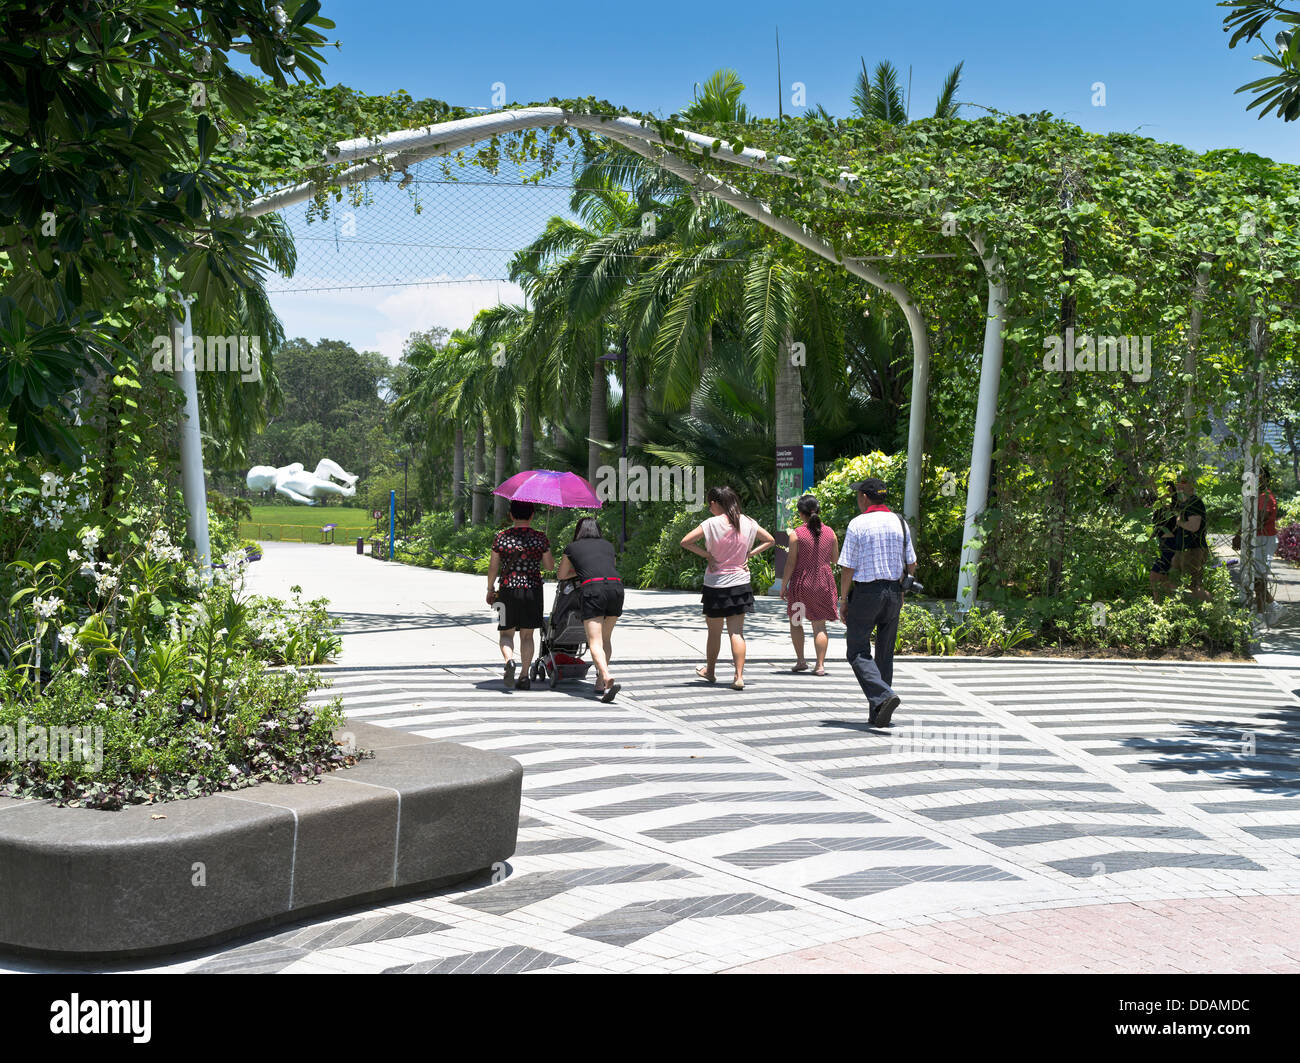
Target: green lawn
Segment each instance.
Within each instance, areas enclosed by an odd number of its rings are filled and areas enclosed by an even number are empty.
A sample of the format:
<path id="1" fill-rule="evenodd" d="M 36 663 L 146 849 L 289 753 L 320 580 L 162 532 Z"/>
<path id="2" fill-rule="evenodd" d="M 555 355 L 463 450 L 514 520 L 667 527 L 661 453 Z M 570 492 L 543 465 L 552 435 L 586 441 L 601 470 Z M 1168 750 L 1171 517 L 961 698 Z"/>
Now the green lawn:
<path id="1" fill-rule="evenodd" d="M 357 536 L 373 534 L 375 526 L 369 511 L 359 508 L 335 506 L 309 506 L 290 504 L 253 506 L 251 520 L 240 522 L 240 533 L 242 537 L 258 540 L 274 540 L 319 542 L 321 526 L 331 523 L 338 525 L 335 535 L 336 542 L 352 542 Z M 387 523 L 385 519 L 384 528 L 386 535 Z"/>

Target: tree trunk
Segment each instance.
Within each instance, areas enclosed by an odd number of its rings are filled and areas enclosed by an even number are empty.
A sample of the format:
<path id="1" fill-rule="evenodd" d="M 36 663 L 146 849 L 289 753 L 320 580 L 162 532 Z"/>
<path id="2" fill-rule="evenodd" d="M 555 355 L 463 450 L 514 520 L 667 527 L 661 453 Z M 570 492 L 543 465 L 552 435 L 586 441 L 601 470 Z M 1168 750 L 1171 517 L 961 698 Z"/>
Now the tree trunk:
<path id="1" fill-rule="evenodd" d="M 1189 378 L 1186 384 L 1184 404 L 1184 418 L 1185 432 L 1183 465 L 1189 468 L 1197 464 L 1199 431 L 1195 428 L 1196 414 L 1194 399 L 1194 382 L 1197 355 L 1202 327 L 1202 310 L 1209 288 L 1209 274 L 1198 270 L 1191 304 L 1187 345 L 1184 369 Z M 1212 256 L 1202 253 L 1199 259 L 1203 262 L 1212 261 Z"/>
<path id="2" fill-rule="evenodd" d="M 1061 587 L 1066 553 L 1067 528 L 1070 520 L 1069 497 L 1070 478 L 1068 464 L 1062 461 L 1054 472 L 1052 492 L 1052 516 L 1049 522 L 1048 569 L 1046 593 L 1051 597 L 1058 596 Z M 1059 325 L 1063 344 L 1067 348 L 1064 353 L 1063 377 L 1059 402 L 1060 409 L 1069 409 L 1069 397 L 1071 392 L 1072 374 L 1065 366 L 1072 364 L 1074 335 L 1073 330 L 1077 320 L 1076 299 L 1073 293 L 1073 277 L 1066 279 L 1067 287 L 1060 304 Z M 1076 246 L 1067 231 L 1062 238 L 1062 276 L 1065 277 L 1078 266 L 1079 258 Z M 1070 204 L 1071 198 L 1067 192 L 1065 206 Z"/>
<path id="3" fill-rule="evenodd" d="M 597 478 L 597 470 L 604 463 L 605 453 L 599 442 L 606 441 L 608 425 L 607 363 L 595 360 L 592 377 L 588 435 L 589 439 L 588 481 L 594 484 Z"/>
<path id="4" fill-rule="evenodd" d="M 465 519 L 464 508 L 465 486 L 465 453 L 464 430 L 462 425 L 458 424 L 455 429 L 453 471 L 452 504 L 454 529 L 458 530 L 463 526 Z"/>
<path id="5" fill-rule="evenodd" d="M 1241 585 L 1246 595 L 1247 607 L 1253 611 L 1257 607 L 1255 583 L 1264 576 L 1255 563 L 1254 550 L 1255 540 L 1260 530 L 1257 526 L 1260 469 L 1262 464 L 1260 454 L 1265 402 L 1266 359 L 1270 340 L 1265 318 L 1256 314 L 1251 316 L 1249 324 L 1249 339 L 1254 362 L 1254 384 L 1248 411 L 1249 423 L 1247 427 L 1244 459 L 1243 512 L 1240 531 L 1240 562 L 1239 566 Z"/>
<path id="6" fill-rule="evenodd" d="M 533 469 L 535 443 L 534 442 L 534 424 L 532 407 L 525 398 L 520 414 L 520 472 Z"/>
<path id="7" fill-rule="evenodd" d="M 483 489 L 483 479 L 485 475 L 485 450 L 486 446 L 485 433 L 482 416 L 476 416 L 476 429 L 473 458 L 473 480 L 471 486 L 471 520 L 473 525 L 483 525 L 486 520 L 486 499 Z"/>
<path id="8" fill-rule="evenodd" d="M 507 479 L 508 448 L 503 442 L 497 442 L 495 448 L 495 471 L 494 485 L 499 485 Z M 505 520 L 508 510 L 508 501 L 505 497 L 498 495 L 493 495 L 493 522 L 499 525 Z"/>
<path id="9" fill-rule="evenodd" d="M 802 446 L 804 439 L 804 427 L 802 401 L 801 374 L 798 367 L 792 364 L 791 353 L 792 338 L 788 328 L 783 337 L 782 348 L 778 351 L 775 376 L 774 401 L 775 442 L 777 447 Z"/>

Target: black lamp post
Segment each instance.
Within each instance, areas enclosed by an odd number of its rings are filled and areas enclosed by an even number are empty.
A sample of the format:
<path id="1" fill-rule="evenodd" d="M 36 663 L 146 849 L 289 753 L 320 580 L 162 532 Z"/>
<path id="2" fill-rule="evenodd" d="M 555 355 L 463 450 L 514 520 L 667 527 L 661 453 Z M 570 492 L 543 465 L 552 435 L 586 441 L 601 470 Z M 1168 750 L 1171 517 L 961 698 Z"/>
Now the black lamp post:
<path id="1" fill-rule="evenodd" d="M 623 461 L 623 467 L 619 473 L 624 473 L 628 451 L 629 423 L 629 397 L 627 378 L 628 365 L 627 336 L 625 332 L 621 338 L 621 353 L 604 355 L 598 360 L 605 361 L 616 361 L 620 363 L 620 383 L 622 394 L 621 404 L 622 416 L 622 435 L 621 454 Z M 627 508 L 626 485 L 621 483 L 622 491 L 622 527 L 619 544 L 619 551 L 621 555 L 627 540 Z"/>
<path id="2" fill-rule="evenodd" d="M 403 521 L 404 538 L 409 538 L 409 517 L 408 494 L 408 478 L 409 448 L 404 448 L 399 454 L 403 461 L 404 471 Z"/>

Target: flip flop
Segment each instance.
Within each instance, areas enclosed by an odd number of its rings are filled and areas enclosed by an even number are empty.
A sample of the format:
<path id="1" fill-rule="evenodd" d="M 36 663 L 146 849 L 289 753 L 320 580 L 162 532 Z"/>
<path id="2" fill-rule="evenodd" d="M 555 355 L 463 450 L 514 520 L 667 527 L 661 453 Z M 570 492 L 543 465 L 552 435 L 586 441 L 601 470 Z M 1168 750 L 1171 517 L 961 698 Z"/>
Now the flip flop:
<path id="1" fill-rule="evenodd" d="M 733 690 L 742 691 L 744 690 L 744 684 L 743 680 L 735 680 L 730 685 Z"/>
<path id="2" fill-rule="evenodd" d="M 601 700 L 604 703 L 609 703 L 613 701 L 615 696 L 621 688 L 621 684 L 614 682 L 604 691 Z"/>
<path id="3" fill-rule="evenodd" d="M 817 676 L 825 676 L 826 673 L 824 668 L 813 669 L 813 674 Z"/>
<path id="4" fill-rule="evenodd" d="M 791 668 L 791 673 L 799 673 L 809 671 L 809 666 L 805 663 L 801 664 L 797 664 Z"/>
<path id="5" fill-rule="evenodd" d="M 700 667 L 695 670 L 696 675 L 710 683 L 716 683 L 716 675 L 709 675 L 706 668 Z"/>

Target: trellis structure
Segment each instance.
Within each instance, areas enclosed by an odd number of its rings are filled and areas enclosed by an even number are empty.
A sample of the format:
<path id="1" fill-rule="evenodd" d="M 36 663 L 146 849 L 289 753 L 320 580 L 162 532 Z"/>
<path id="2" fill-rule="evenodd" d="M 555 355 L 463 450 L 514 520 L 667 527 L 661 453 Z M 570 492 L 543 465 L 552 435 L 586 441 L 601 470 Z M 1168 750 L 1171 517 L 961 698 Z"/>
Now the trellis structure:
<path id="1" fill-rule="evenodd" d="M 331 184 L 352 185 L 392 171 L 405 171 L 422 160 L 450 155 L 472 144 L 527 130 L 567 127 L 598 137 L 638 155 L 686 183 L 696 195 L 713 197 L 884 292 L 896 302 L 908 323 L 913 347 L 912 399 L 909 422 L 905 515 L 914 520 L 918 517 L 930 356 L 926 322 L 909 288 L 862 258 L 841 254 L 822 235 L 774 211 L 764 202 L 696 164 L 701 156 L 779 178 L 810 180 L 796 171 L 795 159 L 632 117 L 596 114 L 558 107 L 528 107 L 343 142 L 322 152 L 321 163 L 346 167 L 329 178 Z M 987 505 L 993 441 L 1009 301 L 1007 275 L 990 234 L 964 225 L 962 234 L 982 266 L 987 289 L 984 336 L 957 592 L 958 607 L 968 607 L 975 601 L 980 545 L 977 523 Z M 308 181 L 259 197 L 244 209 L 248 215 L 266 214 L 309 199 L 319 192 L 317 181 Z M 856 175 L 830 168 L 827 177 L 810 178 L 833 193 L 858 190 Z"/>
<path id="2" fill-rule="evenodd" d="M 587 114 L 556 107 L 534 107 L 482 115 L 384 135 L 342 142 L 322 152 L 324 163 L 353 164 L 334 179 L 346 186 L 438 156 L 445 156 L 482 141 L 525 130 L 565 126 L 595 134 L 636 153 L 690 185 L 698 194 L 711 196 L 888 294 L 898 305 L 908 323 L 913 349 L 912 398 L 910 409 L 904 511 L 910 522 L 918 519 L 930 352 L 925 320 L 908 287 L 860 259 L 839 254 L 829 242 L 794 221 L 773 213 L 766 205 L 676 154 L 657 129 L 635 118 Z M 1002 345 L 1001 311 L 1006 295 L 996 256 L 987 250 L 978 233 L 970 237 L 989 277 L 989 309 L 971 465 L 958 602 L 970 603 L 975 598 L 979 547 L 975 536 L 977 519 L 986 505 Z M 319 190 L 315 182 L 304 182 L 260 197 L 249 204 L 243 213 L 254 217 L 308 200 Z M 731 152 L 726 161 L 769 174 L 793 177 L 793 159 L 751 148 Z M 688 130 L 675 129 L 673 138 L 697 155 L 709 155 L 713 139 Z M 857 178 L 845 171 L 836 182 L 822 181 L 827 188 L 848 189 Z"/>

